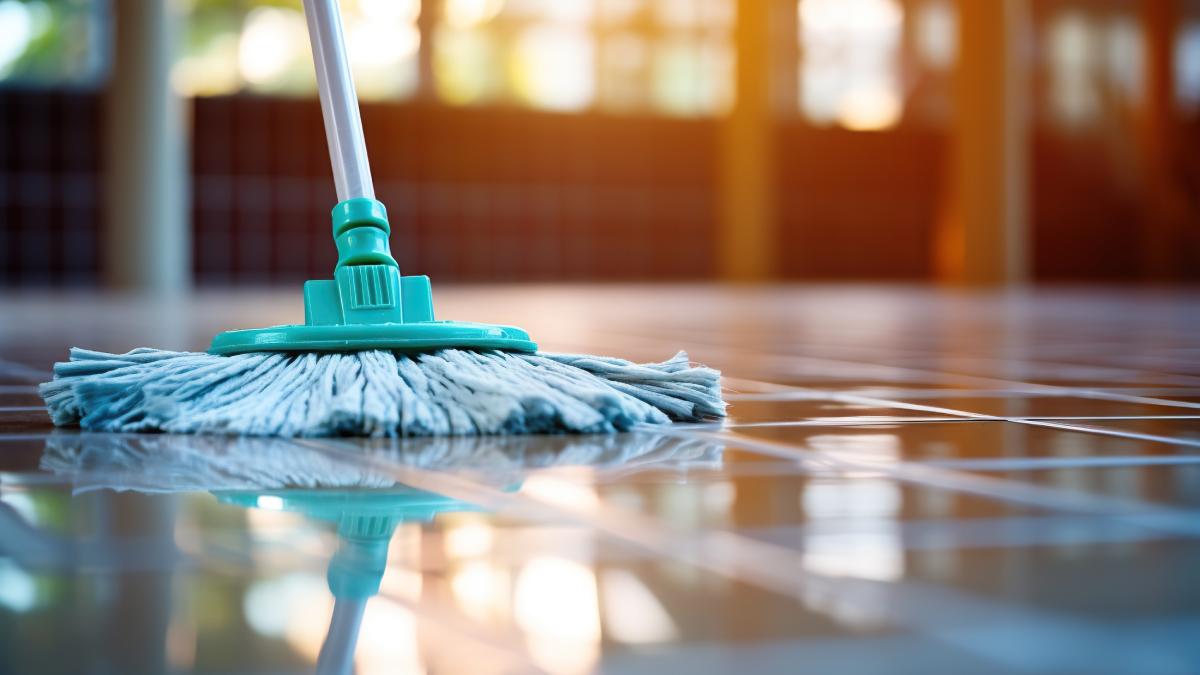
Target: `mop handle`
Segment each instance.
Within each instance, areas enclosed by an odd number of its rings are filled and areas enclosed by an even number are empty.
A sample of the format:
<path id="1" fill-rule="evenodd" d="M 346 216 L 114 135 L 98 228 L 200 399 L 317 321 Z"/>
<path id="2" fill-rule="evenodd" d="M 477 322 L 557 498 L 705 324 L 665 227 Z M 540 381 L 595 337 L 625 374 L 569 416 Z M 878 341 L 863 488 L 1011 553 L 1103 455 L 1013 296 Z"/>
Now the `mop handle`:
<path id="1" fill-rule="evenodd" d="M 337 0 L 303 0 L 314 60 L 327 140 L 339 203 L 354 198 L 375 198 L 356 94 L 346 54 L 341 20 Z"/>

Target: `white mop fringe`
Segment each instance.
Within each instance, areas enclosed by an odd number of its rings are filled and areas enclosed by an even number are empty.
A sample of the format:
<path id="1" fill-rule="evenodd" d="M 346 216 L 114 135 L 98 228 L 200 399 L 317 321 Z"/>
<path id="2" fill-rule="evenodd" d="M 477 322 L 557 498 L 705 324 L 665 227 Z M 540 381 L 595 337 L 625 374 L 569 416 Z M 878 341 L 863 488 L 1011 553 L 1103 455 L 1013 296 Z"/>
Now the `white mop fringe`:
<path id="1" fill-rule="evenodd" d="M 98 431 L 196 433 L 254 436 L 413 436 L 542 433 L 604 433 L 630 430 L 640 424 L 700 421 L 724 416 L 719 371 L 691 364 L 683 351 L 663 363 L 639 364 L 611 357 L 453 350 L 411 355 L 382 351 L 313 354 L 262 352 L 231 356 L 139 349 L 121 355 L 74 348 L 68 361 L 55 364 L 53 380 L 39 387 L 54 424 Z"/>

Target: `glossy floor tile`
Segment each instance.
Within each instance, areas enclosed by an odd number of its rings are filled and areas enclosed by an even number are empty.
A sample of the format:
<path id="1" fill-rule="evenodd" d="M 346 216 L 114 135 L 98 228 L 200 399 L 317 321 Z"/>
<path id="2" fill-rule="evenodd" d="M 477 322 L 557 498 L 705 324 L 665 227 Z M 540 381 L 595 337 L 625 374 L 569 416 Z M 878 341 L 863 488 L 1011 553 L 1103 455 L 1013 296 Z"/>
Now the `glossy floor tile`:
<path id="1" fill-rule="evenodd" d="M 204 293 L 185 299 L 46 294 L 0 296 L 0 566 L 0 673 L 893 673 L 1200 673 L 1200 294 L 1178 291 L 1058 290 L 997 294 L 870 286 L 732 288 L 615 286 L 438 289 L 443 317 L 521 324 L 548 350 L 607 353 L 642 360 L 666 358 L 679 348 L 726 373 L 730 419 L 613 436 L 462 439 L 245 439 L 52 431 L 34 388 L 68 347 L 200 349 L 219 330 L 293 320 L 300 312 L 299 293 Z"/>

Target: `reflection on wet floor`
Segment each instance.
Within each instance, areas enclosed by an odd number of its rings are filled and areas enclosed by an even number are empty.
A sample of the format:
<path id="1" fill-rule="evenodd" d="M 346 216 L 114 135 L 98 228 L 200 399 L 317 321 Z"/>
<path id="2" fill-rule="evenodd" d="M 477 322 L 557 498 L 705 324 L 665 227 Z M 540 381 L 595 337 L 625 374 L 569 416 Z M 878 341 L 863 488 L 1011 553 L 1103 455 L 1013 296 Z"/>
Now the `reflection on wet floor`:
<path id="1" fill-rule="evenodd" d="M 1200 670 L 1200 492 L 1200 314 L 1188 296 L 1046 294 L 1001 300 L 908 290 L 826 288 L 806 291 L 657 290 L 617 307 L 608 291 L 519 291 L 542 315 L 523 321 L 551 348 L 652 358 L 681 345 L 728 374 L 732 417 L 725 425 L 689 425 L 617 436 L 460 439 L 244 439 L 50 431 L 31 386 L 50 365 L 42 356 L 83 329 L 38 318 L 0 333 L 0 672 L 79 673 L 760 672 L 1194 673 Z M 594 326 L 557 326 L 548 307 L 583 302 L 598 307 Z M 250 309 L 233 302 L 228 314 L 200 315 L 189 328 L 201 337 Z M 122 348 L 118 332 L 99 336 L 99 348 Z M 465 292 L 450 297 L 451 308 L 480 302 Z M 745 326 L 735 318 L 748 307 L 765 311 Z M 84 306 L 58 315 L 91 320 Z"/>

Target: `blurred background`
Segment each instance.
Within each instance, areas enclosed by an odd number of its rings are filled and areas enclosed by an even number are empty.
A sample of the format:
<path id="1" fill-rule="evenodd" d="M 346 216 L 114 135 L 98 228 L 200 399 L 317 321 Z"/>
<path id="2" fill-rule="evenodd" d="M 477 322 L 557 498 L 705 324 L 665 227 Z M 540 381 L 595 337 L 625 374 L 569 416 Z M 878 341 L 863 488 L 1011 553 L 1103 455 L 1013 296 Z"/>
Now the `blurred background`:
<path id="1" fill-rule="evenodd" d="M 437 281 L 929 280 L 990 285 L 1059 281 L 1192 281 L 1200 279 L 1200 0 L 343 0 L 342 6 L 378 194 L 392 214 L 394 250 L 406 274 L 429 274 Z M 167 289 L 281 284 L 328 276 L 335 260 L 327 218 L 334 194 L 300 0 L 0 0 L 0 286 Z"/>

